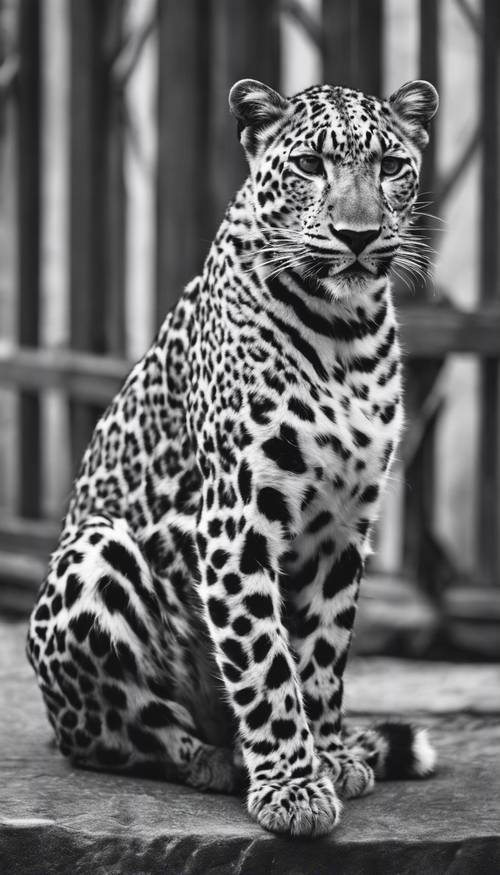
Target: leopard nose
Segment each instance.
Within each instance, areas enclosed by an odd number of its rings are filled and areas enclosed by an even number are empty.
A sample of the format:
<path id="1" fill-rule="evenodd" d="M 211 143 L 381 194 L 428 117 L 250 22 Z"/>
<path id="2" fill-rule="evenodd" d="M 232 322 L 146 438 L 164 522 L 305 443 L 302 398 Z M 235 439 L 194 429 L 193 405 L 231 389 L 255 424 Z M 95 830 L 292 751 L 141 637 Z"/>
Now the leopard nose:
<path id="1" fill-rule="evenodd" d="M 353 252 L 358 255 L 365 249 L 367 245 L 378 237 L 381 231 L 380 227 L 376 229 L 371 229 L 363 231 L 357 231 L 347 228 L 343 228 L 339 229 L 332 227 L 333 234 L 344 243 L 346 243 Z"/>

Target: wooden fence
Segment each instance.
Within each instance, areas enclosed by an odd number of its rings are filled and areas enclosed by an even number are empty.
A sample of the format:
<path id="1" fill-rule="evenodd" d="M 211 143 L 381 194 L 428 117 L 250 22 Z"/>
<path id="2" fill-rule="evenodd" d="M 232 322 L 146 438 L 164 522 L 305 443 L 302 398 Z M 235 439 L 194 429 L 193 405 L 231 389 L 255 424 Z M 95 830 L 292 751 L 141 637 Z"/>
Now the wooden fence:
<path id="1" fill-rule="evenodd" d="M 290 0 L 144 0 L 142 20 L 131 25 L 131 12 L 138 13 L 138 0 L 0 0 L 0 150 L 9 138 L 14 152 L 15 189 L 10 208 L 15 256 L 6 277 L 16 295 L 15 336 L 0 345 L 0 386 L 9 387 L 15 426 L 18 477 L 14 502 L 0 517 L 0 602 L 29 600 L 40 569 L 57 535 L 57 523 L 44 511 L 46 441 L 57 441 L 61 464 L 69 457 L 66 491 L 96 419 L 130 367 L 125 286 L 127 277 L 129 196 L 125 178 L 127 155 L 135 145 L 126 90 L 147 47 L 154 66 L 155 161 L 152 265 L 151 330 L 175 302 L 183 285 L 200 267 L 226 204 L 246 172 L 227 105 L 227 90 L 236 79 L 249 75 L 280 87 L 284 21 L 293 22 L 320 54 L 324 80 L 380 93 L 383 87 L 384 31 L 387 10 L 383 0 L 325 0 L 315 7 Z M 499 582 L 499 401 L 500 307 L 498 265 L 498 193 L 499 7 L 496 0 L 482 0 L 480 15 L 466 0 L 455 0 L 456 9 L 475 36 L 483 68 L 479 85 L 480 119 L 446 178 L 438 176 L 439 122 L 426 161 L 422 190 L 432 193 L 439 212 L 479 150 L 482 156 L 479 301 L 474 311 L 459 310 L 447 303 L 436 304 L 426 288 L 412 298 L 402 296 L 401 329 L 408 356 L 408 400 L 411 425 L 402 452 L 408 485 L 404 497 L 403 565 L 432 589 L 439 543 L 433 527 L 435 436 L 439 408 L 439 375 L 449 354 L 470 353 L 481 361 L 479 461 L 477 473 L 477 566 L 473 582 L 479 587 L 491 587 Z M 66 35 L 68 96 L 67 143 L 68 181 L 64 254 L 67 264 L 67 345 L 47 346 L 42 338 L 44 198 L 42 173 L 46 119 L 43 84 L 50 46 L 51 17 L 59 15 Z M 418 74 L 439 86 L 443 3 L 439 0 L 419 0 Z M 66 410 L 67 430 L 58 437 L 44 426 L 43 403 L 50 395 Z"/>

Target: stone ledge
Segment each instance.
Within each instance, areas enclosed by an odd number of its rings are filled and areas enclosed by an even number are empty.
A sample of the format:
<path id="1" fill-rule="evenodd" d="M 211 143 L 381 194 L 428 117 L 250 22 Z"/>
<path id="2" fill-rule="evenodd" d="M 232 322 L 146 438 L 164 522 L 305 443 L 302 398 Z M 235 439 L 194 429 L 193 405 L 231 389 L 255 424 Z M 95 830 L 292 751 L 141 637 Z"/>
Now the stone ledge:
<path id="1" fill-rule="evenodd" d="M 248 818 L 240 799 L 200 794 L 177 785 L 76 770 L 55 750 L 38 691 L 23 656 L 24 626 L 0 626 L 0 872 L 15 875 L 64 875 L 70 872 L 112 875 L 116 873 L 188 875 L 281 875 L 347 875 L 365 873 L 436 875 L 497 875 L 500 870 L 500 726 L 492 712 L 499 711 L 500 672 L 497 667 L 422 665 L 386 659 L 355 661 L 350 668 L 349 698 L 352 711 L 380 716 L 403 712 L 428 725 L 440 757 L 440 772 L 428 782 L 395 782 L 378 785 L 373 796 L 346 804 L 342 823 L 333 835 L 320 840 L 298 841 L 268 835 Z"/>

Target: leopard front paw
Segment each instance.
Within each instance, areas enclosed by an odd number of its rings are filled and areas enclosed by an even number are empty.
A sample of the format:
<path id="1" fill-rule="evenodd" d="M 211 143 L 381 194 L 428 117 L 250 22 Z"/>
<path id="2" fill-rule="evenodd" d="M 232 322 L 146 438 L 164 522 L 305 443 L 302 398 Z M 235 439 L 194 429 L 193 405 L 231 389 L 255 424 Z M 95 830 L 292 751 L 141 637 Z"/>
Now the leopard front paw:
<path id="1" fill-rule="evenodd" d="M 287 783 L 279 781 L 251 785 L 248 796 L 248 811 L 266 830 L 279 833 L 287 833 L 293 836 L 316 836 L 325 834 L 332 830 L 338 821 L 342 807 L 329 776 L 325 774 L 313 779 L 293 780 Z"/>
<path id="2" fill-rule="evenodd" d="M 353 798 L 369 794 L 374 789 L 375 777 L 373 769 L 363 761 L 354 757 L 347 752 L 338 751 L 334 754 L 328 753 L 321 753 L 321 757 L 333 782 L 338 793 L 344 798 Z"/>

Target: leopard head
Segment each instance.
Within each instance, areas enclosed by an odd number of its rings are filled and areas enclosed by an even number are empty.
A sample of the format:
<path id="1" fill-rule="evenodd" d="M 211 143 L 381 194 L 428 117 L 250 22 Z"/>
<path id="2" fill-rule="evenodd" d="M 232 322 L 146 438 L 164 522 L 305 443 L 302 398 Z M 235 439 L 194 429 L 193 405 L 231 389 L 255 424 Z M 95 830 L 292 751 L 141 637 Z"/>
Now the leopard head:
<path id="1" fill-rule="evenodd" d="M 438 108 L 438 94 L 430 83 L 418 80 L 405 84 L 386 101 L 343 87 L 315 86 L 287 99 L 265 84 L 247 79 L 235 83 L 229 95 L 230 107 L 238 122 L 238 131 L 250 168 L 252 206 L 256 223 L 266 243 L 268 270 L 276 272 L 292 267 L 305 277 L 314 277 L 333 297 L 340 297 L 388 272 L 396 256 L 411 245 L 408 230 L 417 196 L 422 153 L 428 142 L 428 125 Z"/>

